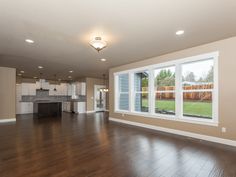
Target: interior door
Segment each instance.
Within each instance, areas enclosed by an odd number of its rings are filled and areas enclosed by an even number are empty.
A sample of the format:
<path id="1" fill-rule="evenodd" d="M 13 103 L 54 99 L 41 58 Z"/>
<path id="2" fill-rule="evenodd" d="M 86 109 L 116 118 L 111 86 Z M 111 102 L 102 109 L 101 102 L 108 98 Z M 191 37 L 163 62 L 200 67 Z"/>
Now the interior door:
<path id="1" fill-rule="evenodd" d="M 102 92 L 101 89 L 105 88 L 105 85 L 95 85 L 94 88 L 94 110 L 97 111 L 105 111 L 106 107 L 106 94 L 103 90 Z"/>

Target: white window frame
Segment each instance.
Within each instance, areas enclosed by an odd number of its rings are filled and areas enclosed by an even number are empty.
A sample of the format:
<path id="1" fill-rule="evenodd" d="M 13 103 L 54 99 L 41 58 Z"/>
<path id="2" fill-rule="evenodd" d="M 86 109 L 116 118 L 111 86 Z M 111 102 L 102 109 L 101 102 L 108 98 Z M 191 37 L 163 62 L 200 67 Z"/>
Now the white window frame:
<path id="1" fill-rule="evenodd" d="M 131 81 L 133 81 L 129 83 L 133 83 L 133 84 L 130 85 L 134 86 L 134 78 L 134 74 L 139 73 L 141 73 L 147 71 L 148 73 L 148 91 L 144 92 L 145 91 L 136 91 L 134 87 L 132 89 L 131 87 L 131 92 L 133 95 L 133 97 L 131 97 L 133 101 L 134 104 L 130 105 L 134 107 L 132 107 L 132 112 L 139 113 L 143 113 L 145 114 L 150 113 L 150 95 L 149 97 L 150 90 L 149 77 L 150 79 L 149 73 L 150 75 L 149 70 L 141 70 L 137 71 L 131 72 Z M 135 105 L 134 100 L 135 102 L 135 97 L 137 93 L 147 93 L 148 95 L 148 112 L 136 111 L 135 110 Z"/>
<path id="2" fill-rule="evenodd" d="M 175 99 L 175 115 L 171 115 L 165 114 L 156 113 L 155 111 L 156 93 L 174 93 L 176 97 L 176 87 L 175 88 L 175 90 L 158 91 L 155 88 L 155 84 L 154 82 L 154 86 L 152 90 L 154 91 L 151 91 L 155 94 L 154 95 L 152 98 L 154 102 L 154 114 L 158 116 L 159 117 L 164 116 L 162 117 L 172 118 L 172 119 L 176 117 L 176 98 Z M 176 66 L 174 63 L 173 65 L 169 65 L 165 66 L 157 67 L 153 69 L 153 75 L 155 72 L 155 70 L 165 68 L 174 67 L 176 70 Z M 154 78 L 154 74 L 153 77 L 153 83 L 155 79 Z M 176 85 L 176 78 L 175 80 L 175 85 Z"/>
<path id="3" fill-rule="evenodd" d="M 219 51 L 204 54 L 171 61 L 147 66 L 128 70 L 114 73 L 115 82 L 114 89 L 115 94 L 114 103 L 115 107 L 114 108 L 114 112 L 117 113 L 135 115 L 168 120 L 184 122 L 192 123 L 201 124 L 205 125 L 218 126 L 218 61 Z M 213 89 L 209 89 L 212 93 L 212 119 L 199 118 L 189 117 L 183 116 L 183 99 L 182 78 L 181 65 L 187 63 L 199 61 L 210 60 L 208 59 L 213 59 L 214 65 L 213 64 L 214 70 L 214 76 L 213 81 L 214 85 Z M 170 67 L 175 65 L 175 89 L 174 94 L 175 92 L 175 115 L 155 114 L 155 103 L 154 74 L 154 70 L 161 68 Z M 134 111 L 134 73 L 141 72 L 144 71 L 149 71 L 149 112 L 140 112 Z M 119 110 L 118 108 L 119 104 L 118 89 L 118 76 L 121 74 L 129 74 L 129 111 Z M 201 91 L 208 91 L 208 89 L 201 89 Z M 166 91 L 169 92 L 171 91 Z"/>

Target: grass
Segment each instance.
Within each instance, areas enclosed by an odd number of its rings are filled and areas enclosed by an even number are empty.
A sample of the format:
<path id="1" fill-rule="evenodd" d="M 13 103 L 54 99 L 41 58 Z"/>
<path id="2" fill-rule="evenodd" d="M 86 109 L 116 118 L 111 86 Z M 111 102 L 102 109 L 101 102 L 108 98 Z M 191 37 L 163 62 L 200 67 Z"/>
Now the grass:
<path id="1" fill-rule="evenodd" d="M 208 102 L 192 101 L 185 101 L 183 107 L 183 111 L 185 115 L 194 116 L 204 117 L 208 117 L 211 118 L 212 116 L 212 103 Z M 160 110 L 171 111 L 175 112 L 175 101 L 169 100 L 159 100 L 155 102 L 156 107 Z M 147 105 L 147 99 L 143 100 L 143 106 L 146 107 Z"/>

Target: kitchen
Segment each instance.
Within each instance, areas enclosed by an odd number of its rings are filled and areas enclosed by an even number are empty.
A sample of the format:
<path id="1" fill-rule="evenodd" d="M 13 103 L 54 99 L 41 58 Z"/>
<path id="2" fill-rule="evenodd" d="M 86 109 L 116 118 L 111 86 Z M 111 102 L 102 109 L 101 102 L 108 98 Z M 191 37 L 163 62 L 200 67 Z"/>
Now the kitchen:
<path id="1" fill-rule="evenodd" d="M 56 116 L 60 116 L 62 111 L 66 112 L 79 113 L 86 113 L 86 82 L 62 82 L 48 81 L 44 79 L 40 79 L 32 82 L 32 80 L 29 82 L 23 82 L 16 84 L 16 114 L 31 114 L 33 113 L 39 117 Z"/>

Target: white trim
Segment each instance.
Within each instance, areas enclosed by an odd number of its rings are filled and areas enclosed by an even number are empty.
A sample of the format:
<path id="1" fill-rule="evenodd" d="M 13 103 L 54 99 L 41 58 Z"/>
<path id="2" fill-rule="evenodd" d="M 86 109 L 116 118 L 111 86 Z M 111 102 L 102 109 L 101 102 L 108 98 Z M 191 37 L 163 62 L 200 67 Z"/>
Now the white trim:
<path id="1" fill-rule="evenodd" d="M 91 111 L 86 111 L 86 113 L 93 113 L 97 112 L 93 110 Z"/>
<path id="2" fill-rule="evenodd" d="M 127 112 L 121 111 L 115 111 L 114 113 L 130 115 L 145 117 L 156 119 L 167 120 L 181 122 L 196 124 L 212 126 L 214 126 L 218 127 L 218 122 L 213 121 L 212 119 L 210 120 L 201 118 L 197 118 L 191 117 L 191 118 L 184 116 L 181 118 L 176 118 L 176 115 L 158 114 L 159 113 L 150 114 L 147 112 L 131 112 L 125 111 Z"/>
<path id="3" fill-rule="evenodd" d="M 16 121 L 16 118 L 12 118 L 8 119 L 0 119 L 0 123 L 14 122 Z"/>
<path id="4" fill-rule="evenodd" d="M 109 116 L 109 120 L 112 121 L 127 124 L 131 125 L 145 128 L 155 130 L 169 133 L 184 136 L 199 139 L 216 143 L 232 146 L 236 147 L 236 141 L 228 139 L 219 138 L 217 137 L 211 136 L 195 133 L 179 130 L 167 128 L 156 126 L 146 124 L 135 122 L 124 120 L 114 118 L 110 117 Z"/>

